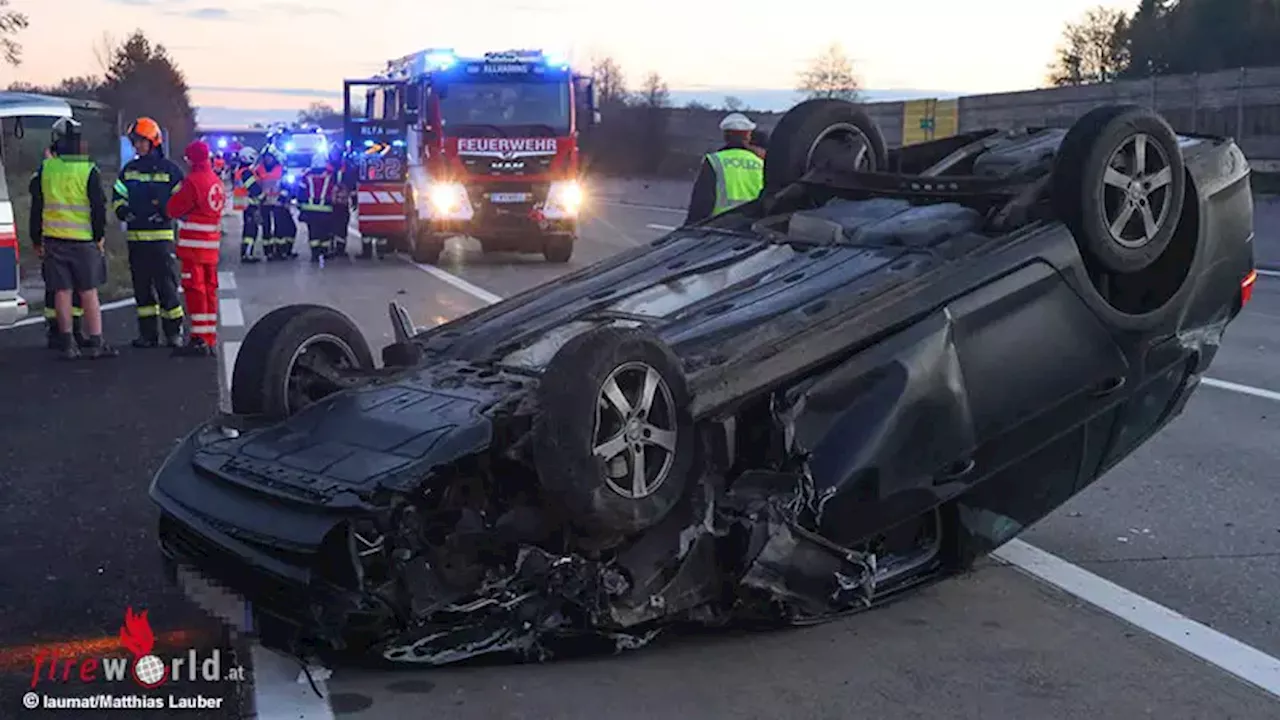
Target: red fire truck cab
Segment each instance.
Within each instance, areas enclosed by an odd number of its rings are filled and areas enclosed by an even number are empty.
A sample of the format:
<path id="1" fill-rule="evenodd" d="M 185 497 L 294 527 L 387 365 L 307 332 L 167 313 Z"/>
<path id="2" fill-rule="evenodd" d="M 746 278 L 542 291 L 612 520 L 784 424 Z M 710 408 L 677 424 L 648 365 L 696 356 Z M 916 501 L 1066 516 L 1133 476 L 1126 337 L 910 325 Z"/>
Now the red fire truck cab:
<path id="1" fill-rule="evenodd" d="M 597 121 L 590 77 L 575 74 L 568 64 L 538 51 L 522 50 L 488 53 L 482 58 L 463 58 L 448 50 L 430 49 L 388 63 L 387 71 L 374 78 L 345 81 L 344 113 L 346 141 L 359 173 L 357 216 L 362 236 L 388 239 L 393 248 L 409 252 L 416 262 L 436 263 L 448 237 L 462 234 L 478 239 L 485 251 L 541 252 L 550 262 L 567 262 L 572 254 L 585 193 L 579 174 L 579 130 Z"/>

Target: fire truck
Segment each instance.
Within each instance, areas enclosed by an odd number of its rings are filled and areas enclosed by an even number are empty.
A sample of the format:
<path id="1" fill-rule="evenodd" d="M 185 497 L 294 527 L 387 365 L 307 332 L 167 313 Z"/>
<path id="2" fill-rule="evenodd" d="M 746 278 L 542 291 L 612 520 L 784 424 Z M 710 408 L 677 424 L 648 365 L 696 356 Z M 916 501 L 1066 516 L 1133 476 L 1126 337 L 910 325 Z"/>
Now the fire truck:
<path id="1" fill-rule="evenodd" d="M 358 169 L 357 219 L 364 238 L 385 238 L 393 248 L 410 253 L 415 262 L 436 264 L 447 238 L 458 234 L 477 238 L 486 252 L 542 253 L 549 262 L 567 263 L 572 254 L 585 193 L 580 179 L 579 132 L 598 121 L 590 76 L 575 74 L 568 63 L 538 50 L 491 52 L 477 58 L 461 57 L 448 49 L 429 49 L 389 62 L 384 73 L 369 79 L 349 79 L 344 82 L 344 130 L 348 150 Z"/>

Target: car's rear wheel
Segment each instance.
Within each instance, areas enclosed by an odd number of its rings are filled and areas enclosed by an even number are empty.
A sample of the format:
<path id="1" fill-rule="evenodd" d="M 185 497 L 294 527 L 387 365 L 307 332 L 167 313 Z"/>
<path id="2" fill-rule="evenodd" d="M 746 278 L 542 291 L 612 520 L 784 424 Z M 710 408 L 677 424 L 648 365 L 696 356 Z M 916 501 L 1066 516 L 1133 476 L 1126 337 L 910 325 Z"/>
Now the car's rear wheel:
<path id="1" fill-rule="evenodd" d="M 534 429 L 533 446 L 536 469 L 543 485 L 569 514 L 569 519 L 593 544 L 611 544 L 646 529 L 663 519 L 683 496 L 694 466 L 694 430 L 688 412 L 689 396 L 685 378 L 675 355 L 651 332 L 640 329 L 604 327 L 579 335 L 565 344 L 545 368 L 538 391 L 540 415 Z"/>
<path id="2" fill-rule="evenodd" d="M 885 142 L 881 131 L 868 114 L 853 103 L 834 99 L 815 99 L 802 102 L 790 109 L 781 119 L 771 134 L 764 170 L 765 192 L 774 192 L 797 181 L 811 170 L 826 168 L 873 172 L 884 170 L 887 164 Z"/>
<path id="3" fill-rule="evenodd" d="M 246 336 L 236 358 L 231 387 L 232 411 L 238 414 L 263 416 L 272 419 L 283 419 L 343 388 L 342 377 L 343 372 L 374 368 L 374 362 L 367 342 L 354 323 L 345 315 L 331 308 L 314 305 L 290 305 L 276 309 L 255 323 Z"/>
<path id="4" fill-rule="evenodd" d="M 561 264 L 569 262 L 572 256 L 574 247 L 574 237 L 565 235 L 554 235 L 548 237 L 545 241 L 543 249 L 543 254 L 546 261 L 552 263 Z"/>
<path id="5" fill-rule="evenodd" d="M 1149 267 L 1166 251 L 1177 230 L 1187 184 L 1182 155 L 1174 131 L 1162 117 L 1150 109 L 1132 104 L 1099 107 L 1080 118 L 1071 128 L 1058 151 L 1052 176 L 1054 209 L 1076 237 L 1081 249 L 1110 273 L 1136 273 Z"/>

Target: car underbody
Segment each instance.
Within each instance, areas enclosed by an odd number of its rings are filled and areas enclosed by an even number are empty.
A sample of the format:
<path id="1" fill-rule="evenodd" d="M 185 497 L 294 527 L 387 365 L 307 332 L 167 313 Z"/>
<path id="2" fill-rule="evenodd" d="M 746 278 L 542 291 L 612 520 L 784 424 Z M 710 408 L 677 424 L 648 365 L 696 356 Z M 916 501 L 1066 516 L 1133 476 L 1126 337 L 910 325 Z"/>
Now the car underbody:
<path id="1" fill-rule="evenodd" d="M 1091 148 L 1076 130 L 997 134 L 993 130 L 886 154 L 875 130 L 841 104 L 812 103 L 773 135 L 765 179 L 777 186 L 750 207 L 677 232 L 430 331 L 419 332 L 393 302 L 396 339 L 377 368 L 351 321 L 326 307 L 281 307 L 256 323 L 241 351 L 233 383 L 233 413 L 199 428 L 170 457 L 151 489 L 162 510 L 159 543 L 171 566 L 182 573 L 193 570 L 252 602 L 255 630 L 267 644 L 300 653 L 438 666 L 492 653 L 536 661 L 583 651 L 642 647 L 669 628 L 815 624 L 874 606 L 900 593 L 968 568 L 1096 480 L 1179 414 L 1246 298 L 1242 284 L 1252 267 L 1248 171 L 1230 140 L 1175 138 L 1150 112 L 1118 107 L 1078 124 L 1094 143 L 1142 154 L 1130 137 L 1108 132 L 1136 121 L 1159 139 L 1163 169 L 1129 173 L 1112 239 L 1149 216 L 1146 240 L 1088 246 L 1079 239 L 1093 232 L 1048 182 L 1079 182 Z M 850 117 L 867 143 L 842 169 L 813 163 L 830 117 Z M 786 138 L 810 152 L 783 183 L 768 180 L 790 161 Z"/>

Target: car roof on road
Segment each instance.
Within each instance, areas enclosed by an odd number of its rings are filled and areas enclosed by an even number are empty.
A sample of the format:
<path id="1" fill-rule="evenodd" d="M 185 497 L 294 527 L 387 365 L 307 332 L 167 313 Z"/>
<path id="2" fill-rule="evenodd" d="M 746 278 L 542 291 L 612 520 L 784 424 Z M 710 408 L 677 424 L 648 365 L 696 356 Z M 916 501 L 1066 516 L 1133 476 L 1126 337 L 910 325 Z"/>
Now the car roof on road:
<path id="1" fill-rule="evenodd" d="M 55 117 L 71 117 L 73 113 L 72 106 L 66 99 L 50 96 L 17 92 L 0 92 L 0 117 L 32 116 Z"/>

